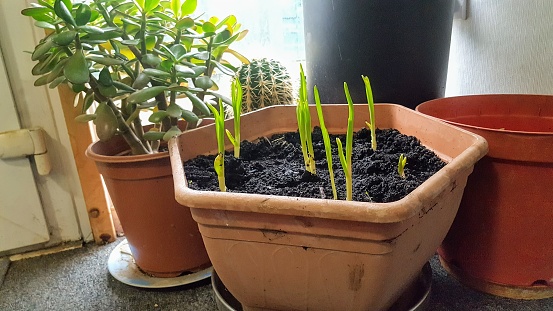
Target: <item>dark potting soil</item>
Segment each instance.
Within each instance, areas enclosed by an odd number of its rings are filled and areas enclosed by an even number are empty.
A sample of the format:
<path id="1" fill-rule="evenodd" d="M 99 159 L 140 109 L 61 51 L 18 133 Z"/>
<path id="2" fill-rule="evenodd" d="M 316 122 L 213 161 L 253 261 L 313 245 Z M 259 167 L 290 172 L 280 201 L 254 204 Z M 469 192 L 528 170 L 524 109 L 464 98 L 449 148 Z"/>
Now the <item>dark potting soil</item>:
<path id="1" fill-rule="evenodd" d="M 225 172 L 227 191 L 235 192 L 333 199 L 332 190 L 329 176 L 325 151 L 320 128 L 316 127 L 312 135 L 316 166 L 316 176 L 306 172 L 298 132 L 292 132 L 260 138 L 255 142 L 242 141 L 240 159 L 235 159 L 230 151 L 225 156 Z M 354 134 L 352 158 L 353 200 L 382 203 L 399 200 L 412 191 L 446 164 L 435 154 L 420 144 L 417 138 L 404 135 L 394 129 L 377 130 L 377 152 L 371 150 L 370 131 L 365 128 Z M 213 167 L 214 155 L 210 156 L 200 156 L 184 163 L 186 175 L 190 188 L 197 190 L 219 191 L 218 179 Z M 331 135 L 333 169 L 338 196 L 338 199 L 345 199 L 346 194 L 344 173 L 339 160 L 335 137 L 339 137 L 345 146 L 345 135 Z M 397 172 L 398 160 L 402 153 L 408 158 L 405 168 L 405 179 L 401 178 Z"/>

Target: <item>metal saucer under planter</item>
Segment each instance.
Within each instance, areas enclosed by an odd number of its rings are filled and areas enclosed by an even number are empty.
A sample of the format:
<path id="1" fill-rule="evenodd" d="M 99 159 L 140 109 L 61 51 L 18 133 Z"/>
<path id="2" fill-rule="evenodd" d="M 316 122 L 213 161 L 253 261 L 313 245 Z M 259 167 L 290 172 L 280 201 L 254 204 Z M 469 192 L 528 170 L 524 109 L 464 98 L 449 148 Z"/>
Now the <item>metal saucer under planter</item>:
<path id="1" fill-rule="evenodd" d="M 392 306 L 388 311 L 422 311 L 427 309 L 429 301 L 432 279 L 432 269 L 429 263 L 426 263 L 422 269 L 421 273 L 409 287 Z M 211 275 L 211 282 L 217 307 L 219 311 L 243 311 L 242 307 L 240 303 L 228 290 L 222 282 L 214 270 Z"/>
<path id="2" fill-rule="evenodd" d="M 136 264 L 132 256 L 127 240 L 125 239 L 114 248 L 111 253 L 108 260 L 108 269 L 110 273 L 114 278 L 123 283 L 131 286 L 143 288 L 166 288 L 180 286 L 197 282 L 209 278 L 212 273 L 212 266 L 193 273 L 171 278 L 160 278 L 151 276 L 143 272 Z"/>

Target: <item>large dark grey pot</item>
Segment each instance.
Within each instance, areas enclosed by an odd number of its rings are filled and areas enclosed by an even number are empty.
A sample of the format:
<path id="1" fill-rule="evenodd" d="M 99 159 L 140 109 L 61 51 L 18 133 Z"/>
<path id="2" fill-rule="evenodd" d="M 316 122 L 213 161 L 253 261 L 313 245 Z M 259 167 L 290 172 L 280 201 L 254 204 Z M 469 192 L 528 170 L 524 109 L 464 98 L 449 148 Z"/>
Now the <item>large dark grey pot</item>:
<path id="1" fill-rule="evenodd" d="M 387 102 L 400 104 L 412 108 L 425 101 L 444 96 L 447 73 L 454 4 L 454 0 L 303 0 L 304 20 L 306 48 L 306 71 L 309 90 L 317 84 L 323 103 L 344 103 L 343 81 L 347 82 L 354 102 L 358 103 L 367 102 L 361 75 L 365 75 L 370 78 L 376 102 Z"/>

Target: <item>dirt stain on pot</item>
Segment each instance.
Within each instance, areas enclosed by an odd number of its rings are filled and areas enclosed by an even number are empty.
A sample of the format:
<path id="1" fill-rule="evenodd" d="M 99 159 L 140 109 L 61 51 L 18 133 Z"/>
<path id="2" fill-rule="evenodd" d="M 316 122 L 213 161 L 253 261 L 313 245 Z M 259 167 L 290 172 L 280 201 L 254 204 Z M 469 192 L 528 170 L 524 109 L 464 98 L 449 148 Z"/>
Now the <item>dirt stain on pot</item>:
<path id="1" fill-rule="evenodd" d="M 296 220 L 302 224 L 302 226 L 307 227 L 312 227 L 314 226 L 310 219 L 309 219 L 305 217 L 300 216 L 296 216 L 295 219 Z"/>
<path id="2" fill-rule="evenodd" d="M 349 282 L 348 286 L 350 290 L 357 291 L 361 289 L 362 281 L 364 274 L 364 265 L 356 265 L 352 267 L 350 266 L 349 278 Z"/>
<path id="3" fill-rule="evenodd" d="M 285 236 L 287 232 L 285 231 L 276 230 L 264 229 L 260 229 L 260 230 L 264 237 L 268 239 L 270 241 L 281 238 Z"/>

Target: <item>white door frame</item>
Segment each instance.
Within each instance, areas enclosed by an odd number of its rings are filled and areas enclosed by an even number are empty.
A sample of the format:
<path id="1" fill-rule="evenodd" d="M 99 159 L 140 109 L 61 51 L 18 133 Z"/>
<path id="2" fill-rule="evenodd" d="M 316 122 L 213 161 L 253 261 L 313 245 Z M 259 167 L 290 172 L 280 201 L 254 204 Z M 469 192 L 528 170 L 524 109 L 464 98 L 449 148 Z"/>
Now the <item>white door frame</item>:
<path id="1" fill-rule="evenodd" d="M 46 87 L 34 87 L 33 82 L 37 78 L 31 75 L 31 70 L 34 65 L 26 51 L 32 51 L 34 47 L 42 36 L 41 29 L 34 28 L 32 19 L 20 14 L 21 10 L 29 6 L 30 1 L 0 0 L 0 40 L 2 44 L 5 63 L 22 128 L 42 127 L 47 134 L 47 145 L 52 163 L 52 172 L 46 176 L 35 174 L 35 178 L 41 199 L 50 234 L 50 241 L 41 247 L 48 247 L 68 241 L 75 241 L 83 239 L 88 242 L 93 239 L 88 216 L 75 163 L 71 149 L 70 138 L 67 131 L 59 96 L 57 90 L 51 90 Z"/>

